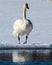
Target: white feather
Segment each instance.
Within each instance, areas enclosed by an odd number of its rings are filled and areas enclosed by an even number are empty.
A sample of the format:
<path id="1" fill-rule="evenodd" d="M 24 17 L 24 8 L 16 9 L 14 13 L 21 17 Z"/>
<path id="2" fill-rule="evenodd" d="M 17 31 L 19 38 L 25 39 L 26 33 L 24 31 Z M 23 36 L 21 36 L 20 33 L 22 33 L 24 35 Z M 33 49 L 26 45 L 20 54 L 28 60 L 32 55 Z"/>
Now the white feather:
<path id="1" fill-rule="evenodd" d="M 23 15 L 23 19 L 22 20 L 20 19 L 16 20 L 13 25 L 13 36 L 16 37 L 20 34 L 21 35 L 28 35 L 31 31 L 33 28 L 33 26 L 30 20 L 26 19 L 26 8 L 24 6 Z"/>

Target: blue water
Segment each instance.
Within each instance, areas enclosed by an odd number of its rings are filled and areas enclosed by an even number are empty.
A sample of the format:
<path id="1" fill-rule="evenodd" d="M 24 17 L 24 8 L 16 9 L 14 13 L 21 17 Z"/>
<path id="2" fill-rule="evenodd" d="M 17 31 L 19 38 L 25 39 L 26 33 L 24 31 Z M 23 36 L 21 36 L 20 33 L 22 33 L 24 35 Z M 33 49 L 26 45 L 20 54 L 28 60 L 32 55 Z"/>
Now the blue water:
<path id="1" fill-rule="evenodd" d="M 0 65 L 52 65 L 52 62 L 45 62 L 41 61 L 29 62 L 31 61 L 27 62 L 6 62 L 2 61 L 1 63 L 0 61 Z"/>

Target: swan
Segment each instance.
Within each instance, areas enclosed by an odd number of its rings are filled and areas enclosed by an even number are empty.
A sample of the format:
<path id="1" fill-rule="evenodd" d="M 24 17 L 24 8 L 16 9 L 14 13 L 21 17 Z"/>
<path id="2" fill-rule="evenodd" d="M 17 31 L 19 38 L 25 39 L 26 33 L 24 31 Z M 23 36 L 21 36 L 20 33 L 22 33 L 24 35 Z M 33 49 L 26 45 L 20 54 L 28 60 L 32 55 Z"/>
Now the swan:
<path id="1" fill-rule="evenodd" d="M 28 36 L 31 31 L 32 31 L 33 27 L 33 26 L 32 22 L 28 19 L 26 17 L 26 9 L 29 9 L 28 3 L 24 3 L 23 8 L 23 19 L 19 19 L 14 22 L 13 29 L 13 36 L 18 38 L 18 39 L 20 45 L 20 36 L 25 35 L 26 36 L 26 40 L 25 40 L 24 44 L 27 43 Z"/>

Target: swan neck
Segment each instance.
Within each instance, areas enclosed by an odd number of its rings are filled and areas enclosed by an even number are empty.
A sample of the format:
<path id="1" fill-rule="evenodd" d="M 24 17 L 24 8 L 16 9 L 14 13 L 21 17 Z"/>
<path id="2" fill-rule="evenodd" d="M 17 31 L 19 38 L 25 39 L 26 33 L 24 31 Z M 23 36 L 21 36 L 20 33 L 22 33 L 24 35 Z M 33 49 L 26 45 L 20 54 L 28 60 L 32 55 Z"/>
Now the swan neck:
<path id="1" fill-rule="evenodd" d="M 26 19 L 26 8 L 23 8 L 23 19 Z"/>

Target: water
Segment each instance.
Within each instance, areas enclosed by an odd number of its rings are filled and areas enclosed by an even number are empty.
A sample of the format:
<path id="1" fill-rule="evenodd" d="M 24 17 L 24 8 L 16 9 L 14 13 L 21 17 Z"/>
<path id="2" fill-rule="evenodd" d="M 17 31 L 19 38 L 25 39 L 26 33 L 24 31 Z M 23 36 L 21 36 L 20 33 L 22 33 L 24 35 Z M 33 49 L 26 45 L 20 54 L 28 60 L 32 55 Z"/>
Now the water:
<path id="1" fill-rule="evenodd" d="M 28 61 L 30 62 L 2 62 L 4 61 L 0 62 L 0 65 L 52 65 L 52 62 L 45 62 L 41 61 L 41 62 L 36 61 L 34 62 L 30 61 L 32 62 Z"/>
<path id="2" fill-rule="evenodd" d="M 3 50 L 0 50 L 0 65 L 52 65 L 52 50 L 48 50 L 44 49 L 46 50 L 4 50 L 4 53 Z M 20 60 L 17 60 L 20 59 L 21 58 L 24 58 L 24 61 Z M 18 57 L 19 58 L 15 59 L 15 56 L 16 58 L 18 55 Z M 2 51 L 2 52 L 1 53 L 1 51 Z M 12 54 L 12 55 L 11 56 L 11 54 Z M 17 53 L 17 56 L 16 55 Z M 13 57 L 12 58 L 12 56 L 13 56 Z M 30 59 L 31 59 L 31 60 L 30 61 Z"/>

